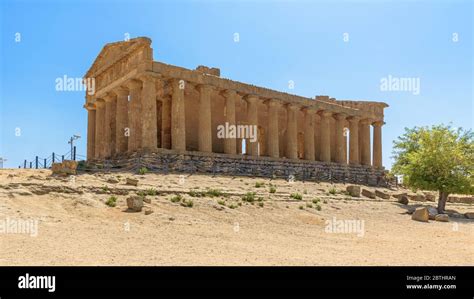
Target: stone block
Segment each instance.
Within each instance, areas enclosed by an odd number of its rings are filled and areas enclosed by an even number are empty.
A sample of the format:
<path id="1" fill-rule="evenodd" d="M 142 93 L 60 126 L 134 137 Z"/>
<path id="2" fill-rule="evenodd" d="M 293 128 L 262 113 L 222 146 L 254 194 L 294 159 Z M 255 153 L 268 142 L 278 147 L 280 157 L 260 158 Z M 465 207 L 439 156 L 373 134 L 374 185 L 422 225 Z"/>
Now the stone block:
<path id="1" fill-rule="evenodd" d="M 143 198 L 139 196 L 132 196 L 127 198 L 127 205 L 129 210 L 136 212 L 140 212 L 142 209 L 144 205 L 143 202 Z"/>
<path id="2" fill-rule="evenodd" d="M 375 195 L 380 198 L 384 199 L 388 199 L 390 198 L 390 194 L 389 194 L 386 192 L 384 192 L 380 190 L 375 190 Z"/>
<path id="3" fill-rule="evenodd" d="M 350 185 L 346 187 L 346 191 L 351 195 L 349 196 L 356 197 L 360 197 L 360 194 L 361 190 L 360 186 L 356 185 Z"/>
<path id="4" fill-rule="evenodd" d="M 361 192 L 363 196 L 373 199 L 377 198 L 376 197 L 375 192 L 371 191 L 367 189 L 362 189 L 362 192 Z"/>
<path id="5" fill-rule="evenodd" d="M 412 220 L 424 222 L 428 222 L 429 218 L 429 214 L 427 208 L 423 207 L 419 207 L 413 212 L 412 216 Z"/>

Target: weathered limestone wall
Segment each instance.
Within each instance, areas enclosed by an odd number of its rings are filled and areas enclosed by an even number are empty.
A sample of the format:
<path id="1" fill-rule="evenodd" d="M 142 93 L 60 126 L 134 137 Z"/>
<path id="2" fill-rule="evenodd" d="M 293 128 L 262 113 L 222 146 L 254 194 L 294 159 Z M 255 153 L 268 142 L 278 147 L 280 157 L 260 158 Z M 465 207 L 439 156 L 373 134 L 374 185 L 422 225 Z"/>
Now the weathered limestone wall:
<path id="1" fill-rule="evenodd" d="M 199 173 L 276 178 L 291 180 L 339 182 L 344 183 L 361 184 L 373 186 L 386 186 L 387 182 L 384 177 L 385 171 L 361 165 L 343 165 L 335 163 L 325 163 L 317 161 L 310 162 L 306 161 L 285 159 L 278 159 L 266 157 L 253 158 L 249 156 L 219 154 L 215 153 L 209 154 L 198 152 L 186 152 L 179 154 L 169 150 L 160 149 L 157 153 L 153 153 L 141 155 L 137 154 L 129 158 L 107 160 L 104 168 L 111 167 L 116 170 L 126 170 L 135 171 L 145 166 L 150 172 L 165 173 Z M 103 166 L 102 162 L 88 162 L 91 167 L 99 165 Z"/>

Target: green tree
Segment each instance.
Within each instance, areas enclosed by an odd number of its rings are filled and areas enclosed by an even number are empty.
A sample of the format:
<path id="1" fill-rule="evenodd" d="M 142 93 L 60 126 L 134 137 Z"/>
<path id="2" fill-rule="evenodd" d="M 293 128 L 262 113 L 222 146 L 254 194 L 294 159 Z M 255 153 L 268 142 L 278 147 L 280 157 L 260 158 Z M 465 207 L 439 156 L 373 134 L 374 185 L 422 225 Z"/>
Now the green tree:
<path id="1" fill-rule="evenodd" d="M 412 129 L 405 128 L 405 134 L 401 136 L 394 142 L 393 157 L 395 161 L 392 171 L 396 174 L 403 175 L 403 184 L 413 189 L 430 190 L 439 192 L 438 208 L 438 213 L 444 213 L 446 202 L 449 194 L 455 193 L 460 194 L 474 194 L 474 135 L 470 130 L 454 129 L 449 126 L 439 125 L 430 127 L 416 127 Z"/>

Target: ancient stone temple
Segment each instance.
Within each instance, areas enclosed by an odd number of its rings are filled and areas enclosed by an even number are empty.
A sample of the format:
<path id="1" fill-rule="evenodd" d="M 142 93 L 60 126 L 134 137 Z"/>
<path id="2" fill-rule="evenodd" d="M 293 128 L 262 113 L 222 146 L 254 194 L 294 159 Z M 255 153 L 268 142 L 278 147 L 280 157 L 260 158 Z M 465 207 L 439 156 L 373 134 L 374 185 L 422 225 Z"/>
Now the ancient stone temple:
<path id="1" fill-rule="evenodd" d="M 95 82 L 94 90 L 87 90 L 85 107 L 88 111 L 87 159 L 91 163 L 106 163 L 112 167 L 118 168 L 132 165 L 131 160 L 154 171 L 208 172 L 235 175 L 256 175 L 271 177 L 292 177 L 308 180 L 330 180 L 371 184 L 382 184 L 384 172 L 382 164 L 382 126 L 384 122 L 384 108 L 389 105 L 380 102 L 337 100 L 328 96 L 317 96 L 312 99 L 239 82 L 220 77 L 220 69 L 198 66 L 195 71 L 154 61 L 150 39 L 141 37 L 125 41 L 106 44 L 84 77 Z"/>

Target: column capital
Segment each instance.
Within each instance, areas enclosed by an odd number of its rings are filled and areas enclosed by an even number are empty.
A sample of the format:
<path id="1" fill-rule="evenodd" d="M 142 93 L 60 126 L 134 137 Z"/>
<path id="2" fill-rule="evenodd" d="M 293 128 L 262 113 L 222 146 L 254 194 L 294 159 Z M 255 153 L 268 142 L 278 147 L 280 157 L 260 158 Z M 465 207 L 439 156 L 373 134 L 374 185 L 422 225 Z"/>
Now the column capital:
<path id="1" fill-rule="evenodd" d="M 337 113 L 336 115 L 335 113 L 335 118 L 338 120 L 345 120 L 347 118 L 347 114 L 343 113 Z"/>
<path id="2" fill-rule="evenodd" d="M 230 89 L 226 89 L 221 92 L 221 96 L 222 95 L 227 98 L 237 95 L 237 92 L 234 90 Z"/>
<path id="3" fill-rule="evenodd" d="M 129 92 L 128 89 L 121 86 L 120 87 L 113 89 L 113 91 L 111 92 L 113 92 L 118 96 L 128 96 Z"/>
<path id="4" fill-rule="evenodd" d="M 369 125 L 374 121 L 369 118 L 364 118 L 360 120 L 360 123 L 363 125 Z"/>
<path id="5" fill-rule="evenodd" d="M 141 81 L 133 79 L 128 81 L 124 84 L 129 90 L 132 90 L 137 89 L 142 87 L 142 85 Z"/>
<path id="6" fill-rule="evenodd" d="M 206 84 L 199 84 L 194 87 L 199 91 L 204 91 L 202 90 L 209 91 L 214 90 L 214 87 L 210 85 Z"/>
<path id="7" fill-rule="evenodd" d="M 360 121 L 362 119 L 358 116 L 349 116 L 347 119 L 348 121 L 352 123 L 356 123 Z"/>
<path id="8" fill-rule="evenodd" d="M 92 103 L 88 103 L 84 105 L 84 108 L 89 111 L 96 110 L 96 106 Z"/>
<path id="9" fill-rule="evenodd" d="M 379 120 L 372 122 L 372 125 L 375 127 L 380 127 L 384 125 L 386 123 L 382 120 Z"/>
<path id="10" fill-rule="evenodd" d="M 96 98 L 95 105 L 97 108 L 101 108 L 105 106 L 105 100 L 102 98 Z"/>
<path id="11" fill-rule="evenodd" d="M 267 105 L 271 107 L 281 107 L 282 105 L 280 101 L 275 99 L 270 99 L 266 101 Z"/>
<path id="12" fill-rule="evenodd" d="M 320 115 L 324 117 L 329 117 L 333 116 L 333 112 L 325 110 L 323 110 L 319 112 Z"/>
<path id="13" fill-rule="evenodd" d="M 149 81 L 153 82 L 155 79 L 156 78 L 149 73 L 142 73 L 137 76 L 137 80 L 138 79 L 143 82 L 151 82 Z"/>
<path id="14" fill-rule="evenodd" d="M 292 111 L 295 111 L 300 109 L 300 105 L 299 105 L 295 103 L 288 103 L 286 106 L 286 108 Z"/>
<path id="15" fill-rule="evenodd" d="M 107 102 L 109 102 L 113 100 L 116 96 L 117 95 L 113 92 L 109 92 L 104 96 L 104 100 Z"/>
<path id="16" fill-rule="evenodd" d="M 256 103 L 259 99 L 260 98 L 256 95 L 250 94 L 251 95 L 247 95 L 242 98 L 250 104 L 251 103 Z"/>
<path id="17" fill-rule="evenodd" d="M 307 113 L 311 113 L 315 114 L 318 113 L 319 109 L 317 107 L 313 106 L 306 106 L 308 107 L 303 107 L 302 110 L 303 111 Z"/>

